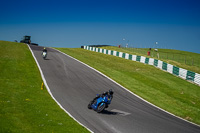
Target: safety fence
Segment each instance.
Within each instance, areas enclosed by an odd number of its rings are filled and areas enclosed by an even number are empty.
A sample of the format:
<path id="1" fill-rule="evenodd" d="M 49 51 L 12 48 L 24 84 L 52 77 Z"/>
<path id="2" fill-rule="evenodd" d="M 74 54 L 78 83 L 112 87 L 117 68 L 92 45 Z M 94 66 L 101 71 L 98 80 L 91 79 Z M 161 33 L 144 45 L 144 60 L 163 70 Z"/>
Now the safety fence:
<path id="1" fill-rule="evenodd" d="M 163 70 L 175 75 L 189 81 L 194 83 L 200 85 L 200 74 L 194 72 L 181 68 L 177 67 L 162 61 L 156 59 L 144 57 L 144 56 L 131 55 L 131 54 L 121 52 L 110 50 L 98 48 L 96 47 L 84 46 L 84 49 L 97 52 L 102 53 L 119 57 L 130 60 L 136 61 L 147 64 L 152 65 Z"/>
<path id="2" fill-rule="evenodd" d="M 162 59 L 173 60 L 182 64 L 185 64 L 191 66 L 195 66 L 200 67 L 200 60 L 199 56 L 192 55 L 192 56 L 184 54 L 178 53 L 169 52 L 165 52 L 161 50 L 155 51 L 155 49 L 151 49 L 151 50 L 147 48 L 134 48 L 128 47 L 130 48 L 122 47 L 121 48 L 121 49 L 132 52 L 132 54 L 141 55 L 147 55 L 148 51 L 149 53 L 148 57 L 159 59 L 157 58 Z"/>

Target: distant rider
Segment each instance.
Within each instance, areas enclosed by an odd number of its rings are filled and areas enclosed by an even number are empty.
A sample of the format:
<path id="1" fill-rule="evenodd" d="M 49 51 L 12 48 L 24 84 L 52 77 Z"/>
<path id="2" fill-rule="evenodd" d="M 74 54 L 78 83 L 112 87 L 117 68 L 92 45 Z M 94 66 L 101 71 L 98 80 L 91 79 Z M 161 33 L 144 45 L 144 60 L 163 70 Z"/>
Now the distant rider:
<path id="1" fill-rule="evenodd" d="M 45 48 L 44 47 L 43 52 L 46 52 L 47 54 L 47 49 Z"/>

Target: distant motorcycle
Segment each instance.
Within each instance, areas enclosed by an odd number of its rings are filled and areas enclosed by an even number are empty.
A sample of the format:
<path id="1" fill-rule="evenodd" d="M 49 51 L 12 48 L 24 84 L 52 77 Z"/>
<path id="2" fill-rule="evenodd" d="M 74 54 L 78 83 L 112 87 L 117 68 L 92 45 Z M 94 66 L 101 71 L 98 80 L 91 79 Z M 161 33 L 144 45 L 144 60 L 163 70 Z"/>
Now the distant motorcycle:
<path id="1" fill-rule="evenodd" d="M 43 52 L 42 55 L 43 59 L 46 59 L 47 55 L 47 52 Z"/>
<path id="2" fill-rule="evenodd" d="M 111 102 L 112 98 L 112 96 L 106 94 L 105 96 L 102 96 L 98 98 L 94 101 L 92 100 L 88 105 L 88 109 L 92 109 L 96 111 L 98 113 L 102 112 L 105 108 L 108 108 L 108 106 Z M 97 95 L 98 97 L 98 94 Z"/>

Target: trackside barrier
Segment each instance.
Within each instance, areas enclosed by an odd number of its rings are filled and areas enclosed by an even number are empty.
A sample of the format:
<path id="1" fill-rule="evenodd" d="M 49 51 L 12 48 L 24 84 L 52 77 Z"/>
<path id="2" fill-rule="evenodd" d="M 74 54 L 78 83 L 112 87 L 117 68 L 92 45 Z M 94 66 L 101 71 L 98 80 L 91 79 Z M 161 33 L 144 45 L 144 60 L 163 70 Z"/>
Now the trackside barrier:
<path id="1" fill-rule="evenodd" d="M 182 68 L 177 67 L 162 61 L 156 59 L 150 58 L 149 58 L 142 56 L 133 55 L 126 53 L 116 51 L 104 49 L 93 47 L 88 46 L 84 46 L 84 49 L 97 52 L 106 54 L 120 57 L 126 59 L 135 61 L 140 62 L 146 64 L 152 65 L 160 69 L 170 73 L 188 81 L 192 82 L 200 86 L 200 74 L 187 70 L 186 70 Z"/>

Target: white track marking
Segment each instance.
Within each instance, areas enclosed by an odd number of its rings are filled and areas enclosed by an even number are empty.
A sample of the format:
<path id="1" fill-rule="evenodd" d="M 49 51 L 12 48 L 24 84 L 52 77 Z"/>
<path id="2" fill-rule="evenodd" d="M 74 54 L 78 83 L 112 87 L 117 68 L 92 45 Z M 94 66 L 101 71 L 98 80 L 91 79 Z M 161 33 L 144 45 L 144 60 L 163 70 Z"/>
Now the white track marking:
<path id="1" fill-rule="evenodd" d="M 123 116 L 126 116 L 132 114 L 130 113 L 119 110 L 115 109 L 112 109 L 111 111 Z"/>
<path id="2" fill-rule="evenodd" d="M 76 119 L 67 111 L 63 108 L 61 104 L 55 99 L 50 90 L 47 83 L 42 71 L 40 66 L 33 52 L 28 44 L 27 44 L 32 54 L 33 58 L 34 58 L 37 65 L 39 69 L 40 73 L 42 77 L 42 79 L 44 83 L 44 84 L 46 87 L 49 93 L 54 100 L 55 102 L 56 100 L 56 102 L 60 107 L 62 109 L 72 118 L 82 126 L 86 128 L 86 129 L 92 133 L 94 132 L 81 123 Z"/>
<path id="3" fill-rule="evenodd" d="M 54 50 L 56 50 L 61 53 L 62 53 L 67 56 L 83 64 L 97 72 L 105 77 L 115 83 L 119 86 L 121 87 L 132 94 L 133 95 L 145 102 L 156 108 L 165 112 L 175 117 L 187 122 L 197 126 L 200 127 L 200 125 L 194 123 L 186 120 L 171 113 L 153 104 L 147 101 L 141 97 L 135 94 L 129 90 L 118 83 L 104 74 L 92 67 L 86 64 L 71 56 L 67 55 L 67 54 L 60 51 L 56 49 Z"/>

